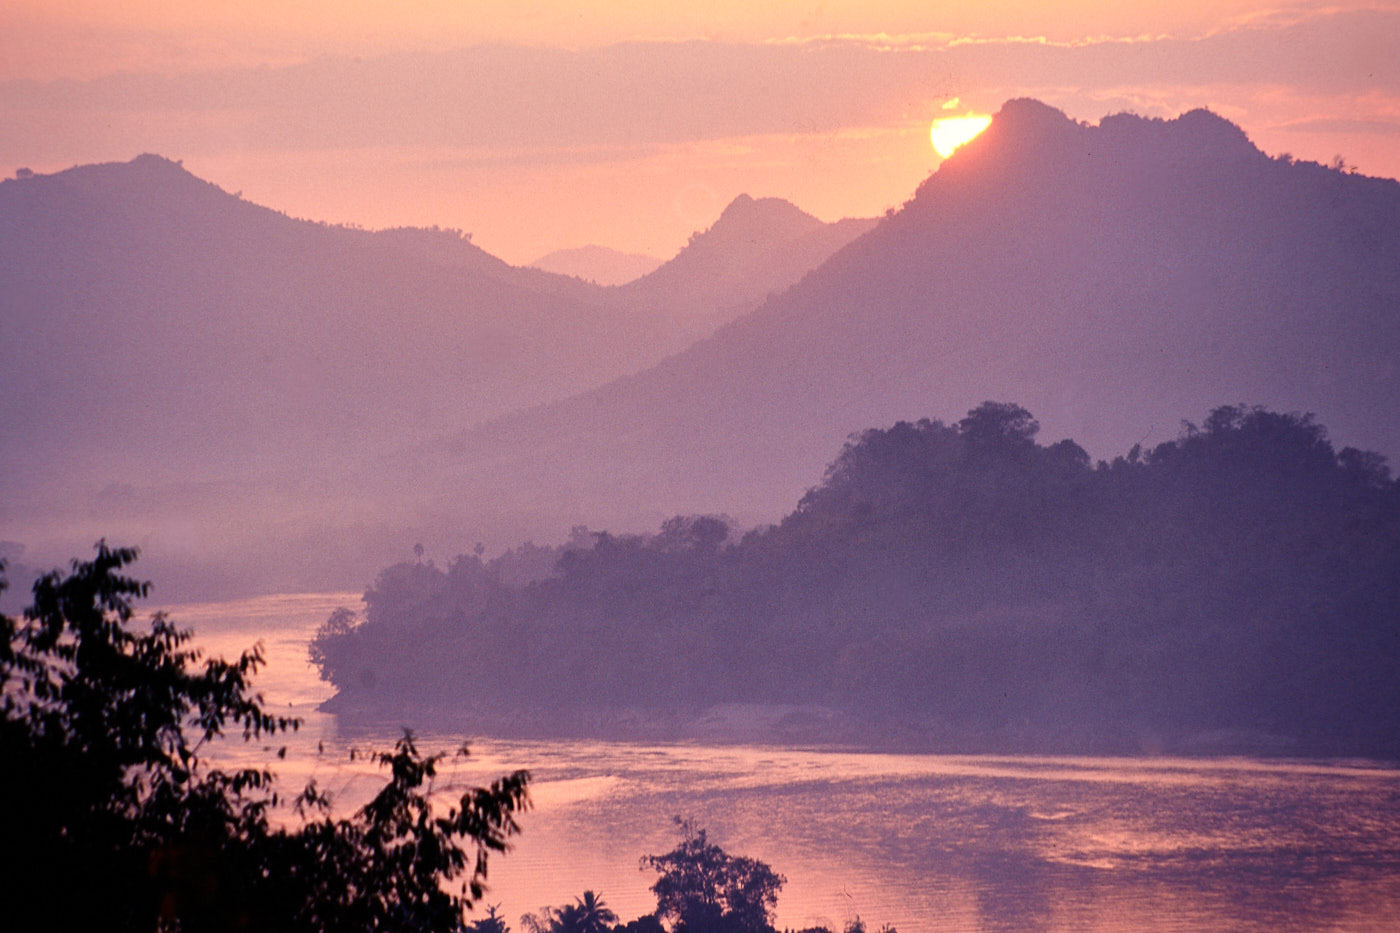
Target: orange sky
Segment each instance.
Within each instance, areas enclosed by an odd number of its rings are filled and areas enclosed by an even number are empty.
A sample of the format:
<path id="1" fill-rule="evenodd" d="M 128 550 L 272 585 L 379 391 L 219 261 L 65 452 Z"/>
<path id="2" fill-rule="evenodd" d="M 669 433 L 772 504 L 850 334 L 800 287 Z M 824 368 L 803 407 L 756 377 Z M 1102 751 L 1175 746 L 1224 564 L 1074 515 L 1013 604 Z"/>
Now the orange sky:
<path id="1" fill-rule="evenodd" d="M 708 2 L 703 4 L 519 2 L 211 2 L 10 0 L 0 12 L 0 175 L 22 165 L 41 171 L 159 151 L 225 188 L 295 215 L 370 225 L 433 224 L 470 229 L 480 245 L 513 262 L 526 262 L 549 250 L 591 242 L 668 257 L 738 193 L 784 196 L 823 218 L 874 214 L 902 202 L 939 160 L 928 143 L 927 124 L 955 96 L 961 111 L 993 112 L 1007 97 L 1034 96 L 1089 121 L 1125 109 L 1162 117 L 1204 105 L 1239 123 L 1263 150 L 1327 162 L 1339 154 L 1368 174 L 1400 175 L 1400 0 L 1378 3 L 1177 2 L 1160 4 L 1015 2 Z"/>

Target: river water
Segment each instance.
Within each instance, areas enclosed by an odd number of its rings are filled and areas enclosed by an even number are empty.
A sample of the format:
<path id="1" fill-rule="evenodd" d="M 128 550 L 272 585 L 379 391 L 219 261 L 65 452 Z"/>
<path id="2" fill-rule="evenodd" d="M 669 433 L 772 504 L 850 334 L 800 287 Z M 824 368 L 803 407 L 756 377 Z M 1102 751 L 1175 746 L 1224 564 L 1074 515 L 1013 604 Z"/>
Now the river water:
<path id="1" fill-rule="evenodd" d="M 667 852 L 679 839 L 673 816 L 692 818 L 729 852 L 762 859 L 788 879 L 778 903 L 778 927 L 824 924 L 836 929 L 859 915 L 874 929 L 887 922 L 903 933 L 946 930 L 1400 930 L 1400 769 L 1365 761 L 967 756 L 871 753 L 801 748 L 495 740 L 487 736 L 436 733 L 418 736 L 423 750 L 450 750 L 467 740 L 472 757 L 449 768 L 435 789 L 447 793 L 524 766 L 533 772 L 533 802 L 512 853 L 492 860 L 487 898 L 519 929 L 518 916 L 593 889 L 625 920 L 653 909 L 652 874 L 639 868 L 639 856 Z M 286 787 L 297 789 L 311 777 L 349 809 L 363 802 L 383 777 L 350 749 L 389 748 L 396 732 L 350 730 L 314 708 L 330 694 L 306 660 L 306 642 L 336 605 L 358 606 L 358 594 L 315 594 L 169 607 L 176 622 L 195 629 L 199 645 L 229 657 L 261 639 L 270 661 L 255 681 L 271 707 L 303 717 L 306 725 L 292 739 L 262 746 L 218 742 L 211 755 L 221 764 L 273 762 Z"/>

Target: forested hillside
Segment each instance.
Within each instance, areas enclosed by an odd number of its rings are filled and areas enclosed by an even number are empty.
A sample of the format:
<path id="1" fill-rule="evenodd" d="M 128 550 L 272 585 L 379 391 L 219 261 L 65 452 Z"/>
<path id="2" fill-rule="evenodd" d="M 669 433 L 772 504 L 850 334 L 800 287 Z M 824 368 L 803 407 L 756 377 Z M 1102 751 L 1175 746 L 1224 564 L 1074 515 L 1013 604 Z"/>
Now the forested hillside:
<path id="1" fill-rule="evenodd" d="M 347 610 L 329 620 L 313 643 L 313 658 L 339 691 L 332 708 L 365 716 L 414 709 L 543 731 L 628 729 L 627 722 L 669 722 L 682 733 L 728 703 L 786 708 L 785 725 L 802 737 L 975 749 L 1102 750 L 1182 749 L 1395 754 L 1400 744 L 1400 489 L 1379 455 L 1333 446 L 1311 417 L 1240 407 L 1222 407 L 1172 441 L 1096 464 L 1072 441 L 1038 444 L 1036 420 L 1018 405 L 986 403 L 955 424 L 924 420 L 854 436 L 817 484 L 779 524 L 740 535 L 721 517 L 676 517 L 651 536 L 619 536 L 577 528 L 572 542 L 558 549 L 523 546 L 487 561 L 470 554 L 441 567 L 422 561 L 388 567 L 366 592 L 363 618 Z"/>

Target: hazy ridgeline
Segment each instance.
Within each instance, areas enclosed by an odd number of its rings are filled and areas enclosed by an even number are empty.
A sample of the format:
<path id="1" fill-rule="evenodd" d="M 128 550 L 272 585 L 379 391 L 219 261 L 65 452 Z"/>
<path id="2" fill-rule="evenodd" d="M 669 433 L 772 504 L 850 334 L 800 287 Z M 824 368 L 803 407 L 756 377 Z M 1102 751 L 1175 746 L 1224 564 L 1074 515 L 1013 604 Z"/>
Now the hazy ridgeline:
<path id="1" fill-rule="evenodd" d="M 313 657 L 337 688 L 334 711 L 368 716 L 447 715 L 503 731 L 692 734 L 727 703 L 778 707 L 770 737 L 976 750 L 1133 751 L 1165 749 L 1394 756 L 1400 737 L 1400 488 L 1378 455 L 1333 447 L 1311 418 L 1240 407 L 1221 408 L 1171 442 L 1096 464 L 1071 440 L 1040 446 L 1031 415 L 1015 405 L 986 403 L 953 426 L 929 420 L 865 432 L 849 442 L 818 485 L 779 523 L 736 538 L 723 518 L 678 516 L 649 537 L 576 530 L 572 543 L 556 549 L 524 545 L 488 561 L 467 554 L 442 567 L 419 561 L 387 567 L 366 592 L 363 621 L 347 611 L 332 616 L 312 644 Z"/>
<path id="2" fill-rule="evenodd" d="M 951 155 L 902 206 L 789 288 L 695 345 L 650 369 L 565 401 L 494 420 L 419 463 L 443 503 L 480 504 L 468 527 L 492 544 L 514 543 L 487 535 L 491 519 L 506 512 L 545 514 L 554 524 L 517 519 L 537 540 L 581 521 L 642 532 L 675 513 L 726 513 L 750 522 L 775 520 L 803 494 L 847 435 L 872 426 L 967 410 L 988 398 L 1013 399 L 1036 413 L 1050 438 L 1072 437 L 1097 459 L 1171 439 L 1180 418 L 1239 400 L 1281 411 L 1310 411 L 1350 444 L 1400 456 L 1400 419 L 1390 402 L 1400 391 L 1400 183 L 1262 153 L 1236 125 L 1201 109 L 1164 121 L 1120 113 L 1088 126 L 1034 100 L 1007 101 L 986 131 Z"/>
<path id="3" fill-rule="evenodd" d="M 104 537 L 138 544 L 163 596 L 206 598 L 355 587 L 417 540 L 436 553 L 558 539 L 583 521 L 618 531 L 647 531 L 672 514 L 732 514 L 748 524 L 774 521 L 799 498 L 846 436 L 865 427 L 966 410 L 986 398 L 1015 399 L 1037 413 L 1048 437 L 1073 437 L 1097 458 L 1170 439 L 1177 418 L 1234 399 L 1316 414 L 1341 438 L 1392 457 L 1400 453 L 1400 250 L 1400 183 L 1260 152 L 1236 125 L 1200 109 L 1166 121 L 1120 113 L 1088 126 L 1036 101 L 1014 100 L 885 218 L 825 224 L 781 200 L 740 197 L 675 257 L 643 278 L 611 289 L 498 261 L 453 230 L 362 231 L 294 220 L 226 193 L 156 156 L 0 182 L 0 369 L 0 513 L 13 564 L 50 565 Z"/>
<path id="4" fill-rule="evenodd" d="M 394 552 L 382 544 L 421 522 L 459 497 L 423 490 L 423 453 L 481 421 L 563 398 L 655 364 L 788 286 L 874 224 L 873 219 L 825 223 L 779 199 L 740 196 L 666 264 L 622 287 L 608 288 L 536 269 L 512 267 L 473 244 L 469 233 L 434 228 L 370 231 L 291 218 L 196 178 L 174 161 L 145 154 L 130 161 L 0 181 L 0 489 L 6 556 L 55 562 L 104 536 L 140 544 L 165 593 L 228 594 L 358 585 Z M 467 524 L 469 511 L 488 510 L 480 499 L 454 511 L 450 525 Z M 507 515 L 492 531 L 518 527 L 519 515 Z"/>

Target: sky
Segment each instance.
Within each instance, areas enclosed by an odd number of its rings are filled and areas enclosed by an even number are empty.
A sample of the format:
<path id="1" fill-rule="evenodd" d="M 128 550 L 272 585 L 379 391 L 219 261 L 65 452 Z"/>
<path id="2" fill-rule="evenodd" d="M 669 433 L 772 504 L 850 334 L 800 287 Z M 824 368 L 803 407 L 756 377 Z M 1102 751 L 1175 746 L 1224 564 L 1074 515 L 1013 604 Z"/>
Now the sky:
<path id="1" fill-rule="evenodd" d="M 876 215 L 903 202 L 940 161 L 928 138 L 934 118 L 994 113 L 1007 98 L 1034 96 L 1084 121 L 1123 111 L 1167 118 L 1203 105 L 1239 124 L 1264 152 L 1329 163 L 1339 156 L 1365 174 L 1400 178 L 1400 0 L 1375 3 L 1220 0 L 1161 3 L 843 0 L 573 3 L 554 0 L 495 2 L 324 0 L 125 0 L 8 0 L 0 10 L 0 178 L 23 166 L 41 173 L 155 151 L 233 193 L 299 217 L 376 227 L 436 225 L 467 230 L 478 245 L 514 264 L 587 242 L 668 258 L 738 194 L 784 197 L 823 219 Z"/>

